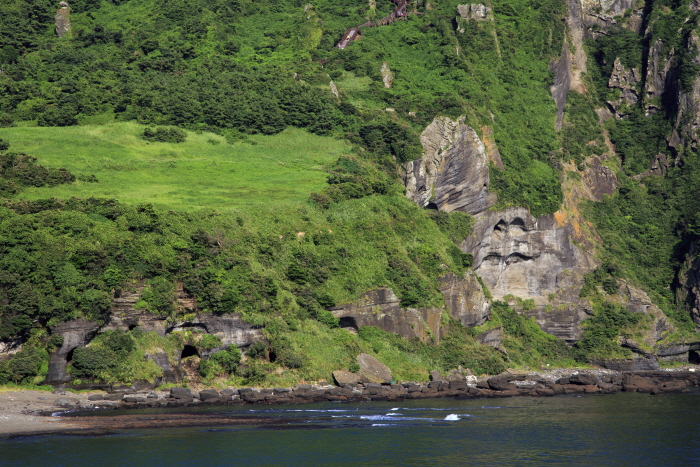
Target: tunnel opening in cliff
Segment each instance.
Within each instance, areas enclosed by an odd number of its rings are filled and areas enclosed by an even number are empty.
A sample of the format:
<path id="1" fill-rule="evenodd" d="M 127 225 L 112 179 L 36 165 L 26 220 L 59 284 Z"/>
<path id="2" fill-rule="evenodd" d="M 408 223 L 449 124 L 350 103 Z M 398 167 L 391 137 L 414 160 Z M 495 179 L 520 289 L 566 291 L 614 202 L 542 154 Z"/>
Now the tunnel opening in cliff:
<path id="1" fill-rule="evenodd" d="M 347 316 L 349 317 L 343 317 L 339 319 L 339 326 L 344 329 L 349 330 L 354 330 L 355 332 L 359 331 L 359 327 L 355 318 L 353 317 Z"/>
<path id="2" fill-rule="evenodd" d="M 200 357 L 199 353 L 195 347 L 191 345 L 187 344 L 183 347 L 183 349 L 181 353 L 181 359 L 184 359 L 193 356 L 195 356 Z"/>
<path id="3" fill-rule="evenodd" d="M 688 354 L 688 361 L 690 364 L 694 364 L 696 365 L 700 364 L 700 352 L 699 352 L 695 350 L 690 350 Z"/>

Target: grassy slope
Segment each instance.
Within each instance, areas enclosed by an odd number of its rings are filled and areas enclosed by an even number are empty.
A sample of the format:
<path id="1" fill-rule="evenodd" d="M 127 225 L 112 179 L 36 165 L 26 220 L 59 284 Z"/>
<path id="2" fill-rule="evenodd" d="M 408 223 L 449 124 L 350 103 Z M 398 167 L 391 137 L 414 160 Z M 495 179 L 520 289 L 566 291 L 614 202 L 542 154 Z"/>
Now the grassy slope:
<path id="1" fill-rule="evenodd" d="M 182 209 L 243 207 L 282 202 L 303 202 L 310 192 L 320 190 L 325 184 L 326 175 L 322 167 L 350 150 L 348 143 L 330 138 L 317 136 L 297 129 L 290 129 L 273 136 L 251 136 L 248 141 L 228 145 L 224 138 L 210 133 L 196 134 L 189 131 L 186 143 L 150 143 L 138 138 L 144 127 L 135 123 L 113 123 L 105 126 L 81 126 L 61 128 L 35 128 L 19 127 L 0 130 L 0 137 L 11 142 L 13 150 L 27 153 L 38 158 L 39 163 L 51 167 L 65 167 L 76 175 L 95 175 L 100 183 L 77 182 L 71 185 L 27 189 L 20 196 L 29 199 L 80 197 L 110 197 L 128 203 L 148 202 L 159 208 Z"/>

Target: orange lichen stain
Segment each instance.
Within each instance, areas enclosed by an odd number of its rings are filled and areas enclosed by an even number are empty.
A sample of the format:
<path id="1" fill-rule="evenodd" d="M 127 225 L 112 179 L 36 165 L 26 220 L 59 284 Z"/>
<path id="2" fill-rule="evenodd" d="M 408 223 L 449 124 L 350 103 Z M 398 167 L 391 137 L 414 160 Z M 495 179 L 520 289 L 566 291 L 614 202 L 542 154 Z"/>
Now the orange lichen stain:
<path id="1" fill-rule="evenodd" d="M 565 211 L 561 210 L 558 211 L 554 213 L 554 217 L 560 227 L 563 227 L 567 222 L 567 216 Z"/>

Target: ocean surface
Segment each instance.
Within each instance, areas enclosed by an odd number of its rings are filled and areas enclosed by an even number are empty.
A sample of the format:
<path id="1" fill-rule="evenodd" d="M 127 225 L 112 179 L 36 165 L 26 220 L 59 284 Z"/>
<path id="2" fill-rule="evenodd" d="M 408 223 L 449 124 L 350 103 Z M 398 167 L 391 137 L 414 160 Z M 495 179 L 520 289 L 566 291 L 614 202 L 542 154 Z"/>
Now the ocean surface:
<path id="1" fill-rule="evenodd" d="M 700 466 L 700 393 L 652 396 L 645 394 L 629 393 L 601 396 L 564 396 L 545 398 L 482 399 L 461 401 L 440 399 L 402 402 L 328 403 L 302 405 L 213 407 L 194 410 L 264 417 L 279 417 L 292 421 L 289 425 L 270 427 L 236 427 L 159 429 L 130 431 L 102 437 L 48 436 L 0 441 L 0 466 L 148 466 L 424 466 L 504 465 L 509 466 L 571 465 L 582 466 Z"/>

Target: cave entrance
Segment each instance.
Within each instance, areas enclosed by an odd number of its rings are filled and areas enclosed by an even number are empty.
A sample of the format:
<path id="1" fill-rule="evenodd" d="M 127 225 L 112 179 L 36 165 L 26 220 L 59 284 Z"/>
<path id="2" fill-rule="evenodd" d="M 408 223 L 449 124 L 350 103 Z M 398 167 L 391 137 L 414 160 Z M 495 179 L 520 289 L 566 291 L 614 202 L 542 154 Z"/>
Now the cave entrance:
<path id="1" fill-rule="evenodd" d="M 343 317 L 339 319 L 339 326 L 342 328 L 354 333 L 358 332 L 359 328 L 356 319 L 353 317 Z"/>
<path id="2" fill-rule="evenodd" d="M 688 353 L 688 361 L 690 364 L 694 364 L 696 365 L 700 364 L 700 352 L 699 352 L 695 350 L 690 350 Z"/>
<path id="3" fill-rule="evenodd" d="M 66 357 L 66 361 L 67 363 L 71 363 L 72 362 L 75 349 L 76 348 L 74 348 L 67 353 Z"/>
<path id="4" fill-rule="evenodd" d="M 187 344 L 186 344 L 183 349 L 181 355 L 181 359 L 184 359 L 192 356 L 196 356 L 198 357 L 200 356 L 197 350 L 194 346 Z"/>

